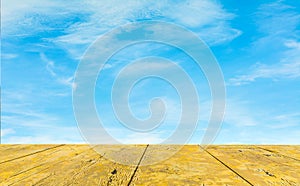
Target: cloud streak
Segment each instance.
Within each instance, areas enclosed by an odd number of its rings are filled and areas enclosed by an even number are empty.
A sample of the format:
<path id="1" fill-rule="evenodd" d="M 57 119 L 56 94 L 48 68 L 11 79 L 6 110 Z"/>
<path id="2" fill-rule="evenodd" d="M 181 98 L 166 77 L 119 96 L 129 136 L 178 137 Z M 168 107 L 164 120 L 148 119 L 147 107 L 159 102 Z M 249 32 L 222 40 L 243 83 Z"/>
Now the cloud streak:
<path id="1" fill-rule="evenodd" d="M 285 56 L 278 62 L 274 64 L 270 65 L 263 64 L 261 63 L 257 63 L 256 65 L 252 66 L 248 73 L 244 75 L 240 75 L 229 80 L 229 85 L 239 86 L 240 85 L 248 84 L 252 82 L 254 82 L 259 79 L 270 79 L 274 80 L 287 79 L 296 79 L 300 78 L 300 46 L 299 48 L 300 42 L 293 40 L 289 41 L 286 41 L 285 46 L 289 49 L 285 52 Z"/>
<path id="2" fill-rule="evenodd" d="M 260 33 L 260 37 L 253 42 L 250 51 L 255 55 L 260 57 L 254 66 L 253 64 L 248 70 L 244 70 L 246 73 L 229 79 L 228 84 L 229 85 L 237 86 L 252 83 L 259 79 L 270 79 L 274 80 L 287 79 L 296 79 L 300 77 L 300 51 L 299 32 L 297 28 L 300 24 L 300 14 L 295 11 L 293 7 L 282 3 L 282 1 L 278 1 L 274 3 L 266 4 L 261 5 L 255 15 L 255 20 L 257 24 L 257 28 Z M 271 64 L 263 60 L 268 59 L 272 60 Z M 272 50 L 277 52 L 268 52 Z"/>
<path id="3" fill-rule="evenodd" d="M 74 77 L 75 76 L 66 77 L 62 76 L 55 71 L 56 67 L 54 61 L 48 59 L 44 53 L 41 53 L 40 56 L 41 60 L 45 62 L 46 66 L 46 69 L 53 78 L 59 83 L 63 85 L 65 85 L 72 88 L 74 88 L 77 86 L 73 83 Z"/>
<path id="4" fill-rule="evenodd" d="M 11 128 L 7 128 L 5 129 L 1 129 L 1 137 L 7 136 L 8 135 L 16 133 L 14 132 L 16 131 Z"/>
<path id="5" fill-rule="evenodd" d="M 234 19 L 235 15 L 227 12 L 219 3 L 207 0 L 201 1 L 192 0 L 186 1 L 178 1 L 170 3 L 167 1 L 158 2 L 146 1 L 133 1 L 125 3 L 118 1 L 100 1 L 90 0 L 82 2 L 75 2 L 66 6 L 65 2 L 52 1 L 48 0 L 42 2 L 35 0 L 30 0 L 25 6 L 13 0 L 3 2 L 3 36 L 17 36 L 20 38 L 49 31 L 58 31 L 62 33 L 52 37 L 44 38 L 45 41 L 49 41 L 54 43 L 59 47 L 69 52 L 75 59 L 79 59 L 87 47 L 99 36 L 113 28 L 130 22 L 152 20 L 169 21 L 181 25 L 190 29 L 211 45 L 221 44 L 232 40 L 240 35 L 241 31 L 235 29 L 230 26 L 229 21 Z M 14 22 L 18 22 L 18 27 L 12 26 Z M 53 22 L 58 23 L 53 26 Z"/>

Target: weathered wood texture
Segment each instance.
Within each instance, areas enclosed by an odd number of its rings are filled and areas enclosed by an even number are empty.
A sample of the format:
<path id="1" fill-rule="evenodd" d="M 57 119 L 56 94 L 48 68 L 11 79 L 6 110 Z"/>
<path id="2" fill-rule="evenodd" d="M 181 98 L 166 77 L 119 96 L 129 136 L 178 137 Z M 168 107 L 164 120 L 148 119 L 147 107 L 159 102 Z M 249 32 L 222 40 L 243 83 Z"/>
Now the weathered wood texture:
<path id="1" fill-rule="evenodd" d="M 94 147 L 100 154 L 87 145 L 0 145 L 0 185 L 70 185 L 259 185 L 263 186 L 268 185 L 289 185 L 300 186 L 300 146 L 264 146 L 242 145 L 209 146 L 205 149 L 197 145 L 187 145 L 182 148 L 175 145 L 128 145 L 118 146 L 100 145 Z M 112 162 L 108 157 L 118 158 L 123 163 Z M 165 158 L 178 150 L 178 152 L 166 159 Z"/>

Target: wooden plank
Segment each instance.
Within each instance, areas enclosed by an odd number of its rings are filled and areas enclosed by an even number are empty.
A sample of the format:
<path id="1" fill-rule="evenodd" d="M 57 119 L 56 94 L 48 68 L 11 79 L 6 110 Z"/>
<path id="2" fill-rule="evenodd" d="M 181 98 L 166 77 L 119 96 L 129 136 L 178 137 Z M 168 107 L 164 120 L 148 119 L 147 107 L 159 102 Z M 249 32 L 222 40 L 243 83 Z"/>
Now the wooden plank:
<path id="1" fill-rule="evenodd" d="M 94 147 L 94 149 L 104 155 L 105 158 L 109 160 L 114 161 L 117 163 L 127 165 L 137 165 L 141 156 L 147 145 L 98 145 Z"/>
<path id="2" fill-rule="evenodd" d="M 21 169 L 17 171 L 13 171 L 14 175 L 8 171 L 14 169 L 13 165 L 8 166 L 4 171 L 6 176 L 10 173 L 8 178 L 1 182 L 7 185 L 127 185 L 136 166 L 135 164 L 136 160 L 133 161 L 133 166 L 122 165 L 105 158 L 116 158 L 116 154 L 113 152 L 121 152 L 117 158 L 127 159 L 126 163 L 132 160 L 132 157 L 139 159 L 146 146 L 137 145 L 139 146 L 104 146 L 94 147 L 97 149 L 107 153 L 106 157 L 103 156 L 87 146 L 80 146 L 68 145 L 61 150 L 56 152 L 54 151 L 50 151 L 42 156 L 40 153 L 38 161 L 33 161 L 38 157 L 34 156 L 31 156 L 18 161 L 25 164 Z M 8 162 L 7 164 L 12 164 L 12 162 Z M 21 163 L 16 161 L 13 163 Z M 67 148 L 72 147 L 72 150 Z M 41 165 L 37 162 L 42 162 Z"/>
<path id="3" fill-rule="evenodd" d="M 103 155 L 102 159 L 83 171 L 76 175 L 72 180 L 72 185 L 128 185 L 132 175 L 147 145 L 99 145 L 94 148 Z"/>
<path id="4" fill-rule="evenodd" d="M 175 145 L 99 145 L 94 147 L 94 151 L 89 145 L 67 145 L 63 146 L 51 145 L 0 145 L 0 158 L 2 162 L 0 165 L 0 186 L 13 185 L 293 185 L 297 186 L 300 182 L 300 163 L 297 159 L 299 156 L 299 146 L 257 146 L 233 145 L 209 146 L 204 152 L 199 146 L 193 145 L 188 145 L 181 148 Z"/>
<path id="5" fill-rule="evenodd" d="M 33 152 L 35 153 L 28 153 L 31 155 L 25 156 L 21 156 L 24 158 L 18 158 L 11 161 L 7 161 L 1 164 L 0 171 L 1 172 L 0 177 L 0 182 L 8 185 L 20 182 L 24 179 L 28 177 L 28 175 L 36 174 L 42 170 L 53 164 L 55 164 L 66 159 L 71 158 L 78 155 L 80 152 L 90 148 L 87 146 L 77 146 L 76 148 L 72 148 L 72 146 L 57 146 L 61 148 L 51 148 L 46 151 L 37 151 L 40 153 Z"/>
<path id="6" fill-rule="evenodd" d="M 61 152 L 66 154 L 56 161 L 50 164 L 45 165 L 35 172 L 30 174 L 19 182 L 24 185 L 71 185 L 72 181 L 77 173 L 93 164 L 102 157 L 91 149 L 87 145 L 85 149 L 80 151 L 73 156 L 68 155 L 65 151 Z"/>
<path id="7" fill-rule="evenodd" d="M 178 150 L 179 146 L 162 146 L 150 145 L 142 161 L 144 162 L 139 168 L 132 182 L 133 185 L 250 185 L 233 172 L 226 168 L 205 152 L 201 150 L 199 146 L 193 145 L 184 146 L 180 151 L 168 159 L 162 162 L 157 161 L 163 156 L 167 156 L 175 150 Z M 154 162 L 157 164 L 142 166 L 153 162 Z"/>
<path id="8" fill-rule="evenodd" d="M 277 154 L 284 156 L 287 158 L 289 158 L 293 159 L 297 161 L 300 161 L 300 145 L 296 146 L 297 145 L 284 145 L 276 146 L 274 149 L 274 146 L 268 145 L 259 145 L 255 147 L 257 147 L 266 151 Z"/>
<path id="9" fill-rule="evenodd" d="M 49 149 L 54 148 L 62 145 L 31 145 L 25 144 L 27 145 L 1 145 L 0 154 L 1 159 L 0 160 L 0 164 L 7 161 L 30 154 L 35 153 Z"/>
<path id="10" fill-rule="evenodd" d="M 7 149 L 12 148 L 16 146 L 21 146 L 18 144 L 1 144 L 0 147 L 0 154 L 3 150 Z"/>
<path id="11" fill-rule="evenodd" d="M 206 150 L 222 162 L 234 170 L 247 180 L 254 185 L 299 185 L 300 181 L 300 165 L 297 161 L 281 156 L 277 154 L 265 151 L 254 146 L 232 146 L 234 147 L 226 146 L 211 146 Z M 273 149 L 280 148 L 272 146 Z"/>

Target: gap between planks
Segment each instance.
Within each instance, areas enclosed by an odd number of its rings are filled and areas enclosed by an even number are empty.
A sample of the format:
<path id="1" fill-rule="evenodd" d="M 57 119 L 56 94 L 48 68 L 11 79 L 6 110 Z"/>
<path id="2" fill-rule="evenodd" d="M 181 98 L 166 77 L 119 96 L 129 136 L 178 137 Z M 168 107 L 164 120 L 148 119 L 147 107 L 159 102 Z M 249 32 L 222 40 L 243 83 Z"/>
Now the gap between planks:
<path id="1" fill-rule="evenodd" d="M 259 149 L 265 150 L 265 151 L 280 155 L 280 156 L 295 160 L 295 161 L 299 161 L 300 163 L 300 160 L 296 158 L 282 154 L 282 153 L 272 150 L 270 150 L 266 148 L 258 146 L 253 146 Z"/>
<path id="2" fill-rule="evenodd" d="M 147 150 L 149 146 L 149 144 L 147 144 L 146 148 L 145 148 L 143 153 L 134 171 L 127 185 L 128 186 L 130 186 L 131 182 L 132 182 L 135 175 L 140 165 L 140 164 L 142 161 Z"/>
<path id="3" fill-rule="evenodd" d="M 12 185 L 17 184 L 26 179 L 32 176 L 33 175 L 43 172 L 46 170 L 51 168 L 51 166 L 55 166 L 63 162 L 69 161 L 82 154 L 86 153 L 86 151 L 84 150 L 77 153 L 77 154 L 70 159 L 66 160 L 66 159 L 56 162 L 37 172 L 33 173 L 28 176 L 25 176 L 25 177 L 15 181 L 12 183 L 8 184 L 9 186 Z M 10 179 L 15 176 L 19 175 L 34 169 L 38 167 L 39 167 L 49 164 L 47 163 L 43 163 L 41 164 L 26 170 L 19 173 L 16 174 L 18 175 L 14 175 L 9 178 Z M 36 185 L 38 182 L 42 182 L 41 181 L 46 179 L 52 176 L 54 174 L 51 174 L 47 176 L 46 177 L 39 180 L 35 183 L 32 185 Z M 53 150 L 53 147 L 52 148 Z"/>
<path id="4" fill-rule="evenodd" d="M 240 174 L 225 163 L 215 156 L 200 145 L 198 145 L 198 146 L 212 157 L 220 163 L 231 171 L 239 177 L 249 184 L 249 185 L 254 186 L 254 184 L 253 184 L 245 178 Z"/>
<path id="5" fill-rule="evenodd" d="M 65 144 L 60 144 L 62 145 L 56 145 L 58 146 L 51 147 L 41 150 L 31 153 L 24 155 L 14 158 L 0 162 L 0 164 L 1 164 L 13 161 L 19 159 L 27 157 L 33 155 L 43 152 L 56 148 L 63 146 L 65 146 Z"/>

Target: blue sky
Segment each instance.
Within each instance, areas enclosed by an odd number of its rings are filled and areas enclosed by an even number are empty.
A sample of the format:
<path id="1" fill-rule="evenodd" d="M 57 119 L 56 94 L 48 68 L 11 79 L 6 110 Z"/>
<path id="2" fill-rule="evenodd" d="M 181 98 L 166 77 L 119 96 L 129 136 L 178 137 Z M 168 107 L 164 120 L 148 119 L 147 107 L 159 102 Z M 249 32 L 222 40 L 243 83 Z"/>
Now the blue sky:
<path id="1" fill-rule="evenodd" d="M 77 87 L 73 82 L 76 69 L 85 51 L 94 40 L 115 27 L 131 22 L 153 20 L 171 22 L 189 29 L 202 39 L 211 49 L 220 65 L 225 79 L 227 95 L 226 100 L 226 112 L 222 128 L 214 143 L 219 144 L 237 143 L 300 144 L 300 2 L 292 0 L 240 1 L 227 0 L 219 1 L 130 1 L 125 3 L 121 1 L 72 1 L 71 5 L 67 1 L 43 0 L 28 0 L 25 4 L 15 0 L 3 0 L 1 9 L 1 143 L 85 143 L 78 129 L 72 108 L 72 89 Z M 130 97 L 130 105 L 133 113 L 140 119 L 149 117 L 148 102 L 152 97 L 164 97 L 168 110 L 165 122 L 159 129 L 148 133 L 135 133 L 128 131 L 116 120 L 111 105 L 110 92 L 114 78 L 118 72 L 133 60 L 150 55 L 159 56 L 172 60 L 183 67 L 194 81 L 199 94 L 200 108 L 200 121 L 189 143 L 200 143 L 210 112 L 210 97 L 209 87 L 203 74 L 180 50 L 162 44 L 152 43 L 143 43 L 126 48 L 115 55 L 108 61 L 103 72 L 98 78 L 95 88 L 95 97 L 98 113 L 110 134 L 120 141 L 126 143 L 158 143 L 169 135 L 176 127 L 180 105 L 179 97 L 171 86 L 165 82 L 157 79 L 147 79 L 135 86 Z M 149 64 L 148 68 L 160 70 L 169 70 L 165 64 Z"/>

